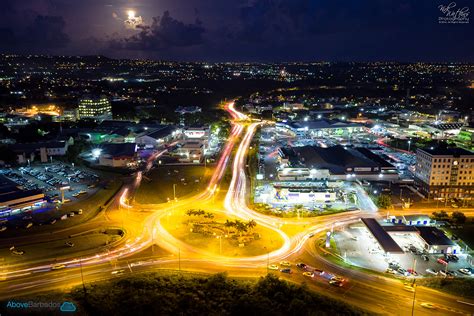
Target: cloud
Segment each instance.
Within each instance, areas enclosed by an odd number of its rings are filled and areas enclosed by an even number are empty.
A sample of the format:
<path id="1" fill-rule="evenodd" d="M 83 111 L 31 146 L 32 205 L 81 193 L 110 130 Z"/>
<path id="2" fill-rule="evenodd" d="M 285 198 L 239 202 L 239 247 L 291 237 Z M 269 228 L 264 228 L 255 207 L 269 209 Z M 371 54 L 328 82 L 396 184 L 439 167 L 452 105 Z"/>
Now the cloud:
<path id="1" fill-rule="evenodd" d="M 44 52 L 49 52 L 53 50 L 66 47 L 70 41 L 69 37 L 64 31 L 65 23 L 63 18 L 59 16 L 49 16 L 37 15 L 33 22 L 27 26 L 24 30 L 19 30 L 8 27 L 0 28 L 0 38 L 3 38 L 0 42 L 0 50 L 7 52 L 25 52 L 29 53 Z"/>
<path id="2" fill-rule="evenodd" d="M 148 51 L 159 50 L 164 50 L 176 47 L 187 47 L 203 44 L 203 34 L 205 30 L 201 23 L 198 19 L 193 23 L 187 24 L 172 17 L 168 11 L 165 11 L 162 17 L 153 17 L 153 21 L 151 25 L 136 25 L 135 29 L 139 29 L 139 33 L 126 38 L 115 38 L 110 41 L 110 45 L 113 49 L 136 50 Z"/>
<path id="3" fill-rule="evenodd" d="M 52 49 L 65 47 L 70 41 L 69 37 L 64 31 L 65 23 L 63 18 L 59 16 L 44 16 L 38 15 L 32 25 L 29 26 L 25 35 L 24 34 L 25 40 L 28 46 L 33 47 L 37 46 L 43 48 L 52 48 Z"/>

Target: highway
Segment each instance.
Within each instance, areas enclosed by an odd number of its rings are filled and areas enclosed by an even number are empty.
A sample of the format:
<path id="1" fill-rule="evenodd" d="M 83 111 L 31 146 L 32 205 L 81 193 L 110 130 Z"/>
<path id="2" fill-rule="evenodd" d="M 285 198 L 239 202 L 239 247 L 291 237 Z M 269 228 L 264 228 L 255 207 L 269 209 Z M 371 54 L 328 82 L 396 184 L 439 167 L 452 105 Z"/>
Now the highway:
<path id="1" fill-rule="evenodd" d="M 333 263 L 321 254 L 316 243 L 318 236 L 311 238 L 313 234 L 325 233 L 335 227 L 355 222 L 362 216 L 382 217 L 372 205 L 368 204 L 362 210 L 318 217 L 298 219 L 277 218 L 256 212 L 247 206 L 249 182 L 246 173 L 246 165 L 248 150 L 254 135 L 262 122 L 252 122 L 234 108 L 232 101 L 225 107 L 233 120 L 230 135 L 205 190 L 194 196 L 163 205 L 152 205 L 139 209 L 134 205 L 128 205 L 128 199 L 139 185 L 142 177 L 142 172 L 137 172 L 135 180 L 121 190 L 113 207 L 105 213 L 104 218 L 86 225 L 102 225 L 106 222 L 119 223 L 125 217 L 127 235 L 123 241 L 113 247 L 90 254 L 70 257 L 56 263 L 66 265 L 63 269 L 51 271 L 52 262 L 30 262 L 17 266 L 9 266 L 0 283 L 0 300 L 52 290 L 67 289 L 82 283 L 81 272 L 85 283 L 109 279 L 115 270 L 127 275 L 137 272 L 154 271 L 158 269 L 190 271 L 202 273 L 212 273 L 226 271 L 232 276 L 257 277 L 267 274 L 267 261 L 271 264 L 284 260 L 294 263 L 302 261 L 312 266 L 344 277 L 349 281 L 341 288 L 329 285 L 327 281 L 306 277 L 296 270 L 290 275 L 281 274 L 282 278 L 298 283 L 305 283 L 313 290 L 348 302 L 371 312 L 390 315 L 411 315 L 414 294 L 405 290 L 402 283 L 393 279 L 343 268 Z M 253 219 L 260 226 L 273 231 L 279 235 L 283 242 L 282 248 L 257 256 L 232 258 L 215 254 L 187 244 L 175 237 L 160 224 L 169 213 L 179 209 L 195 208 L 203 206 L 245 220 Z M 458 302 L 459 298 L 440 292 L 420 287 L 416 290 L 415 315 L 451 315 L 462 314 L 469 315 L 474 312 L 474 306 Z M 218 207 L 215 196 L 226 169 L 229 165 L 232 169 L 232 177 L 222 206 Z M 430 310 L 420 306 L 426 302 L 436 304 L 436 309 Z M 158 247 L 159 255 L 150 251 L 152 245 Z M 232 153 L 238 143 L 233 160 Z M 150 160 L 147 169 L 153 166 Z M 462 300 L 473 304 L 473 300 Z M 71 229 L 84 229 L 80 227 Z"/>

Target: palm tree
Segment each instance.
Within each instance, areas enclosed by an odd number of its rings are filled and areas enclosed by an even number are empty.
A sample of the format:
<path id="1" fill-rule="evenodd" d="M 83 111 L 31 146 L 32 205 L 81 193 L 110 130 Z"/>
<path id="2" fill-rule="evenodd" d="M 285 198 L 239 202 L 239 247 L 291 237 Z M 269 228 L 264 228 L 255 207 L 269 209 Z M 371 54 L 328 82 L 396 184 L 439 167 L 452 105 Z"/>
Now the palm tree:
<path id="1" fill-rule="evenodd" d="M 247 224 L 247 228 L 251 231 L 257 226 L 257 222 L 256 224 L 255 220 L 251 219 L 253 220 L 250 220 Z"/>
<path id="2" fill-rule="evenodd" d="M 229 230 L 230 228 L 235 226 L 235 223 L 233 221 L 229 221 L 228 218 L 224 224 L 224 226 L 225 226 L 227 230 L 227 234 L 229 234 Z"/>

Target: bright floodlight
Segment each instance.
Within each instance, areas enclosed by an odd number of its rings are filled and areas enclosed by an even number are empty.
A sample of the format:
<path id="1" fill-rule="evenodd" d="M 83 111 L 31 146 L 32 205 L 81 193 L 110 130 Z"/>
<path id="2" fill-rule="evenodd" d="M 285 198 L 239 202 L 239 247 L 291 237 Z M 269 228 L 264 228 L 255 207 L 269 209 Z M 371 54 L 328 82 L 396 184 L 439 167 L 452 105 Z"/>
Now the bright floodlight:
<path id="1" fill-rule="evenodd" d="M 96 148 L 92 150 L 92 155 L 94 158 L 98 158 L 100 155 L 102 151 L 100 148 Z"/>
<path id="2" fill-rule="evenodd" d="M 135 11 L 133 10 L 129 10 L 127 11 L 128 19 L 134 19 L 135 17 Z"/>

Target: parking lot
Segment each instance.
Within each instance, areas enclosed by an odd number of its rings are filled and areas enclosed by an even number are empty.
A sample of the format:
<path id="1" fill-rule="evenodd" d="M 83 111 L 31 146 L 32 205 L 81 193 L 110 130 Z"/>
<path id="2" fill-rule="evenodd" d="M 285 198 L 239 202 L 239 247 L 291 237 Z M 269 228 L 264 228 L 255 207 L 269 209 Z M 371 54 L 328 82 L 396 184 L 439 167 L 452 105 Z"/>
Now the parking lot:
<path id="1" fill-rule="evenodd" d="M 400 273 L 405 270 L 414 269 L 418 276 L 445 276 L 445 271 L 451 271 L 452 276 L 468 276 L 458 271 L 461 269 L 466 268 L 472 269 L 472 258 L 465 254 L 456 254 L 458 261 L 449 261 L 447 265 L 437 262 L 440 258 L 446 261 L 444 254 L 434 254 L 422 253 L 423 246 L 418 238 L 410 234 L 390 234 L 393 238 L 405 252 L 404 254 L 385 254 L 378 243 L 363 224 L 353 224 L 340 231 L 335 232 L 333 236 L 340 254 L 348 262 L 354 265 L 385 273 L 389 267 L 388 273 L 402 277 L 411 275 L 407 273 Z M 399 268 L 404 269 L 398 272 Z"/>
<path id="2" fill-rule="evenodd" d="M 86 196 L 94 190 L 95 183 L 100 179 L 95 173 L 76 167 L 62 163 L 54 163 L 52 164 L 44 164 L 36 166 L 32 166 L 6 169 L 2 171 L 2 174 L 26 190 L 35 189 L 42 190 L 50 201 L 58 201 L 61 197 L 60 187 L 70 187 L 64 191 L 65 202 L 77 200 Z"/>

